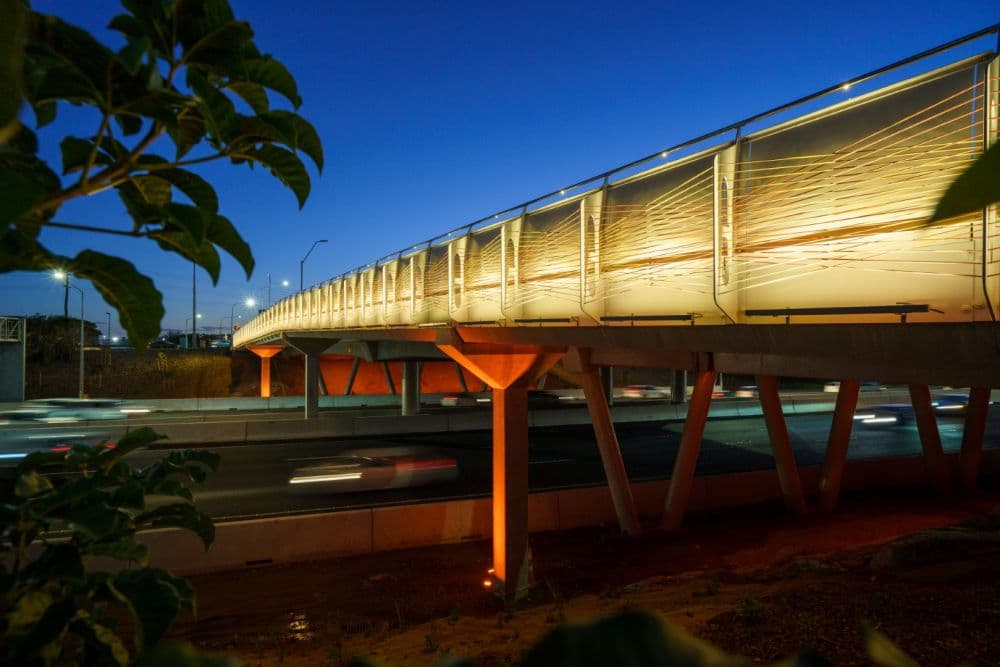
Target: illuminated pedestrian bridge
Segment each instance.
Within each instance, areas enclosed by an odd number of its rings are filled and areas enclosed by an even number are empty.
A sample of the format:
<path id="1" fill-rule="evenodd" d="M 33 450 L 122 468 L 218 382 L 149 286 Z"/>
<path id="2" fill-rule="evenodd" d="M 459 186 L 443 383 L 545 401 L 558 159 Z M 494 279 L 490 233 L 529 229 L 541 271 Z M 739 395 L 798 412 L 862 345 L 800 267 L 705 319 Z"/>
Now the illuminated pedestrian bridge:
<path id="1" fill-rule="evenodd" d="M 284 299 L 252 320 L 236 334 L 236 345 L 268 341 L 285 332 L 468 325 L 502 327 L 768 324 L 773 323 L 927 323 L 995 321 L 1000 303 L 1000 236 L 995 207 L 933 226 L 925 224 L 944 189 L 998 134 L 998 61 L 989 52 L 851 97 L 849 91 L 830 92 L 821 99 L 842 98 L 827 106 L 760 129 L 760 117 L 717 132 L 382 258 Z"/>

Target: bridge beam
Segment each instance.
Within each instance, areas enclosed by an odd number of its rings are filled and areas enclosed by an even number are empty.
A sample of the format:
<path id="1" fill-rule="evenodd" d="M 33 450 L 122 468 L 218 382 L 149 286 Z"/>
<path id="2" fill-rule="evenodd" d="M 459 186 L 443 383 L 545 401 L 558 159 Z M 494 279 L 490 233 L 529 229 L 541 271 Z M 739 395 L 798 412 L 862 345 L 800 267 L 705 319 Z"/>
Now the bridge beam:
<path id="1" fill-rule="evenodd" d="M 832 511 L 837 505 L 842 479 L 860 388 L 860 380 L 853 378 L 840 381 L 824 462 L 822 466 L 819 483 L 820 505 L 823 510 Z"/>
<path id="2" fill-rule="evenodd" d="M 531 583 L 531 571 L 528 553 L 528 424 L 527 389 L 561 357 L 565 351 L 525 346 L 466 345 L 453 329 L 438 333 L 437 344 L 441 350 L 492 388 L 493 430 L 492 465 L 493 484 L 492 515 L 494 577 L 500 582 L 501 593 L 506 600 L 513 601 L 525 595 Z"/>
<path id="3" fill-rule="evenodd" d="M 939 432 L 928 385 L 924 384 L 909 384 L 909 391 L 920 437 L 926 471 L 932 486 L 937 493 L 946 494 L 951 491 L 951 475 L 947 460 L 944 455 Z"/>
<path id="4" fill-rule="evenodd" d="M 271 358 L 279 353 L 284 349 L 284 345 L 252 345 L 247 348 L 261 359 L 260 379 L 260 397 L 267 398 L 271 396 L 271 372 L 270 362 Z"/>
<path id="5" fill-rule="evenodd" d="M 567 369 L 578 374 L 583 388 L 598 444 L 599 452 L 620 527 L 623 532 L 631 536 L 641 535 L 641 526 L 615 431 L 600 369 L 591 365 L 589 361 L 590 352 L 588 348 L 570 348 L 565 361 Z"/>
<path id="6" fill-rule="evenodd" d="M 687 507 L 693 483 L 697 460 L 711 402 L 716 376 L 715 370 L 705 370 L 697 372 L 679 449 L 670 480 L 662 525 L 665 530 L 679 530 Z"/>
<path id="7" fill-rule="evenodd" d="M 983 387 L 973 387 L 970 391 L 959 459 L 958 484 L 961 491 L 965 493 L 971 493 L 975 491 L 980 465 L 991 389 Z"/>
<path id="8" fill-rule="evenodd" d="M 772 375 L 757 375 L 756 381 L 764 418 L 768 431 L 780 486 L 786 507 L 796 514 L 805 514 L 806 505 L 798 469 L 790 441 L 777 387 L 777 378 Z"/>

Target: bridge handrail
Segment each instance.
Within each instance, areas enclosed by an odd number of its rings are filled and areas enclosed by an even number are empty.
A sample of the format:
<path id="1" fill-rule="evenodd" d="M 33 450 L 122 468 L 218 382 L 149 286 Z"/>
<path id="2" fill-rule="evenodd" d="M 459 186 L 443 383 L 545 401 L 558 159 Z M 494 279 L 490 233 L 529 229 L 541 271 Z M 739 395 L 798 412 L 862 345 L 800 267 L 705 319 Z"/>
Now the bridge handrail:
<path id="1" fill-rule="evenodd" d="M 433 247 L 436 241 L 456 236 L 460 232 L 466 232 L 483 223 L 498 221 L 504 216 L 528 209 L 534 205 L 552 198 L 561 196 L 591 183 L 609 180 L 611 176 L 634 168 L 727 133 L 735 131 L 738 137 L 745 126 L 763 120 L 799 106 L 868 81 L 906 66 L 995 33 L 998 41 L 993 53 L 1000 53 L 1000 22 L 992 25 L 857 76 L 848 79 L 712 131 L 663 149 L 606 171 L 536 197 L 525 202 L 491 214 L 421 242 L 415 243 L 403 250 L 389 254 L 380 259 L 343 272 L 335 277 L 311 285 L 307 289 L 334 282 L 377 266 L 384 259 L 405 254 L 411 249 Z"/>

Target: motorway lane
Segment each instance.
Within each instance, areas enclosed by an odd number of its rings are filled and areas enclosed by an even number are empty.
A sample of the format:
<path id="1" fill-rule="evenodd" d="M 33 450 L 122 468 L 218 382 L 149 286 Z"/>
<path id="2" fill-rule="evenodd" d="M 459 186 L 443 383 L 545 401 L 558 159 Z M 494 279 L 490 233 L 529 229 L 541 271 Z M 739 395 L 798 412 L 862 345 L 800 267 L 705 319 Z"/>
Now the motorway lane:
<path id="1" fill-rule="evenodd" d="M 491 483 L 490 433 L 486 431 L 247 445 L 214 448 L 222 455 L 222 466 L 195 495 L 201 507 L 217 519 L 258 517 L 293 513 L 331 511 L 380 505 L 489 495 Z M 348 450 L 389 448 L 416 447 L 456 458 L 461 475 L 455 482 L 427 487 L 356 493 L 328 493 L 312 487 L 306 492 L 292 492 L 287 482 L 294 468 L 315 463 L 317 458 L 342 454 Z M 604 474 L 590 425 L 531 430 L 530 437 L 529 485 L 532 491 L 604 483 Z M 698 474 L 705 475 L 773 468 L 766 428 L 761 418 L 709 420 L 698 463 Z M 633 481 L 669 477 L 684 425 L 676 421 L 618 424 L 617 429 L 628 474 Z M 878 458 L 917 455 L 921 452 L 916 426 L 867 426 L 855 424 L 849 450 L 850 459 Z M 820 464 L 824 455 L 831 414 L 790 415 L 785 418 L 797 460 L 801 465 Z M 960 445 L 963 420 L 956 418 L 940 418 L 939 427 L 945 451 L 956 451 Z M 987 426 L 986 447 L 1000 447 L 1000 411 L 993 410 Z M 129 459 L 140 466 L 166 453 L 164 449 L 134 453 Z"/>

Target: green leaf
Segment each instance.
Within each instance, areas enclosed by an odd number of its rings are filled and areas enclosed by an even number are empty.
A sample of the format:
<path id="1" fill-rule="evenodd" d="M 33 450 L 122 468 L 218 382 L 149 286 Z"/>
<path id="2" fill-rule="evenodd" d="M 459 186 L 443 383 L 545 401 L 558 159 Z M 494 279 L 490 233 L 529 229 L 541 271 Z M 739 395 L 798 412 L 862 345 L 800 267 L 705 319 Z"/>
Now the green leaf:
<path id="1" fill-rule="evenodd" d="M 215 215 L 207 230 L 207 239 L 225 251 L 240 263 L 248 279 L 250 278 L 255 264 L 251 249 L 229 220 L 223 216 Z"/>
<path id="2" fill-rule="evenodd" d="M 159 333 L 164 311 L 161 295 L 149 278 L 138 272 L 132 263 L 117 257 L 110 256 L 90 250 L 83 250 L 71 261 L 67 270 L 79 277 L 89 279 L 107 303 L 114 307 L 130 341 L 136 349 L 144 349 Z"/>
<path id="3" fill-rule="evenodd" d="M 101 540 L 115 533 L 121 528 L 124 517 L 120 511 L 102 502 L 96 502 L 70 511 L 61 517 L 72 525 L 74 530 L 85 535 L 92 540 Z"/>
<path id="4" fill-rule="evenodd" d="M 172 202 L 171 183 L 157 175 L 138 175 L 132 177 L 131 180 L 135 185 L 146 201 L 158 207 L 164 207 Z"/>
<path id="5" fill-rule="evenodd" d="M 143 484 L 137 480 L 128 480 L 120 485 L 112 494 L 109 503 L 117 507 L 122 507 L 130 509 L 145 509 L 145 490 Z"/>
<path id="6" fill-rule="evenodd" d="M 243 60 L 239 77 L 234 77 L 234 80 L 258 84 L 275 91 L 288 99 L 296 109 L 301 106 L 302 100 L 298 93 L 297 86 L 294 78 L 282 63 L 270 56 L 265 56 L 260 58 Z"/>
<path id="7" fill-rule="evenodd" d="M 118 113 L 114 115 L 115 121 L 125 136 L 131 136 L 140 132 L 143 126 L 143 121 L 141 117 L 135 115 L 124 113 Z"/>
<path id="8" fill-rule="evenodd" d="M 176 156 L 178 160 L 186 154 L 196 145 L 201 142 L 207 131 L 206 123 L 197 109 L 189 109 L 178 115 L 176 128 L 168 128 L 168 133 L 176 147 Z"/>
<path id="9" fill-rule="evenodd" d="M 113 55 L 110 50 L 86 31 L 54 16 L 33 13 L 29 22 L 28 45 L 26 52 L 26 70 L 30 71 L 39 65 L 44 74 L 34 87 L 30 85 L 32 78 L 27 77 L 26 85 L 30 97 L 35 100 L 54 99 L 94 103 L 102 107 L 106 106 L 103 92 L 105 88 L 108 71 Z"/>
<path id="10" fill-rule="evenodd" d="M 9 171 L 0 171 L 0 228 L 6 227 L 7 225 L 18 221 L 43 199 L 44 192 L 39 184 L 25 175 Z"/>
<path id="11" fill-rule="evenodd" d="M 17 118 L 23 102 L 22 64 L 23 46 L 26 33 L 27 19 L 24 6 L 19 0 L 0 0 L 0 146 L 4 145 L 17 131 L 19 124 Z"/>
<path id="12" fill-rule="evenodd" d="M 28 470 L 20 473 L 15 485 L 15 496 L 23 498 L 28 498 L 36 496 L 41 493 L 51 490 L 53 486 L 50 480 L 42 476 L 35 470 Z"/>
<path id="13" fill-rule="evenodd" d="M 109 583 L 109 587 L 131 612 L 136 626 L 135 639 L 136 651 L 140 653 L 157 642 L 169 628 L 182 607 L 182 594 L 175 584 L 176 578 L 162 570 L 149 568 L 120 571 Z"/>
<path id="14" fill-rule="evenodd" d="M 162 222 L 165 216 L 162 207 L 154 205 L 147 200 L 143 192 L 136 183 L 129 181 L 116 187 L 119 196 L 133 220 L 135 229 L 139 229 L 143 225 Z"/>
<path id="15" fill-rule="evenodd" d="M 137 516 L 135 520 L 137 526 L 147 526 L 152 528 L 169 527 L 186 529 L 194 533 L 201 539 L 206 550 L 210 547 L 214 540 L 215 532 L 214 524 L 210 518 L 194 506 L 186 503 L 174 503 L 167 505 L 161 506 Z"/>
<path id="16" fill-rule="evenodd" d="M 61 141 L 63 175 L 81 170 L 95 149 L 93 140 L 68 136 Z M 113 158 L 102 150 L 97 150 L 94 156 L 94 164 L 108 165 L 114 162 Z M 103 145 L 114 146 L 110 142 L 105 141 Z"/>
<path id="17" fill-rule="evenodd" d="M 323 150 L 321 140 L 313 125 L 297 114 L 288 111 L 279 110 L 258 115 L 262 121 L 271 125 L 278 131 L 287 145 L 294 150 L 301 150 L 313 160 L 319 170 L 322 171 L 324 164 Z"/>
<path id="18" fill-rule="evenodd" d="M 176 480 L 168 479 L 151 479 L 147 481 L 145 489 L 146 493 L 157 495 L 163 495 L 183 498 L 189 501 L 193 501 L 193 496 L 189 488 L 184 484 Z"/>
<path id="19" fill-rule="evenodd" d="M 51 607 L 55 601 L 52 594 L 44 590 L 30 590 L 20 597 L 6 615 L 7 626 L 6 630 L 14 635 L 21 634 L 27 629 L 37 624 Z"/>
<path id="20" fill-rule="evenodd" d="M 234 157 L 241 157 L 265 165 L 275 177 L 276 177 L 294 193 L 301 209 L 309 195 L 311 186 L 309 175 L 301 161 L 294 153 L 274 146 L 266 144 L 257 149 L 250 149 L 234 152 Z"/>
<path id="21" fill-rule="evenodd" d="M 255 113 L 266 113 L 269 109 L 269 101 L 265 89 L 261 86 L 257 84 L 237 81 L 228 83 L 225 87 L 246 102 Z"/>
<path id="22" fill-rule="evenodd" d="M 127 538 L 109 542 L 96 543 L 88 546 L 87 550 L 89 555 L 110 558 L 123 561 L 135 561 L 143 566 L 147 565 L 149 560 L 149 551 L 147 547 L 131 538 Z"/>
<path id="23" fill-rule="evenodd" d="M 22 576 L 26 579 L 33 579 L 37 581 L 74 580 L 83 580 L 85 571 L 79 550 L 71 544 L 54 544 L 50 543 L 45 545 L 42 554 L 26 567 Z"/>
<path id="24" fill-rule="evenodd" d="M 218 148 L 224 144 L 231 130 L 236 119 L 236 112 L 232 101 L 209 82 L 203 74 L 195 70 L 189 69 L 187 73 L 187 83 L 197 95 L 197 107 L 209 136 L 209 143 Z"/>
<path id="25" fill-rule="evenodd" d="M 254 33 L 247 22 L 229 21 L 200 36 L 196 42 L 191 43 L 182 37 L 182 44 L 185 48 L 180 61 L 190 66 L 203 65 L 228 69 L 231 65 L 234 53 L 238 51 L 242 44 L 252 39 Z"/>
<path id="26" fill-rule="evenodd" d="M 979 211 L 991 204 L 1000 201 L 1000 143 L 995 143 L 978 157 L 948 188 L 939 201 L 930 223 L 975 211 Z"/>
<path id="27" fill-rule="evenodd" d="M 159 169 L 152 173 L 158 177 L 167 181 L 182 192 L 198 207 L 213 214 L 218 212 L 218 196 L 210 183 L 195 173 L 181 169 Z"/>
<path id="28" fill-rule="evenodd" d="M 49 100 L 31 104 L 36 117 L 36 127 L 41 128 L 55 120 L 57 110 L 57 106 L 56 102 Z"/>
<path id="29" fill-rule="evenodd" d="M 865 623 L 861 623 L 861 629 L 866 651 L 874 664 L 880 667 L 919 667 L 918 663 L 907 655 L 885 636 Z"/>
<path id="30" fill-rule="evenodd" d="M 40 229 L 38 225 L 21 224 L 6 228 L 0 227 L 0 273 L 18 270 L 31 271 L 43 271 L 62 264 L 61 257 L 51 253 L 40 244 L 36 238 Z"/>
<path id="31" fill-rule="evenodd" d="M 129 453 L 143 448 L 165 437 L 146 425 L 136 429 L 131 429 L 117 441 L 116 446 L 112 449 L 106 449 L 101 454 L 101 464 L 104 469 L 108 469 Z"/>
<path id="32" fill-rule="evenodd" d="M 142 58 L 151 48 L 151 42 L 148 36 L 143 35 L 133 39 L 129 40 L 128 44 L 116 53 L 115 58 L 128 74 L 133 75 L 137 74 L 142 64 Z"/>
<path id="33" fill-rule="evenodd" d="M 239 661 L 232 657 L 226 655 L 206 653 L 187 644 L 181 644 L 173 643 L 161 643 L 144 653 L 135 664 L 136 667 L 239 667 Z"/>
<path id="34" fill-rule="evenodd" d="M 200 241 L 195 241 L 187 231 L 168 230 L 150 231 L 149 236 L 155 240 L 162 249 L 175 252 L 205 269 L 213 280 L 213 284 L 217 284 L 221 268 L 221 261 L 218 253 L 212 243 L 204 240 Z"/>
<path id="35" fill-rule="evenodd" d="M 101 665 L 118 665 L 122 667 L 128 664 L 130 656 L 128 651 L 121 639 L 112 629 L 96 621 L 85 612 L 81 611 L 76 617 L 71 625 L 72 630 L 82 637 L 87 648 L 88 660 Z"/>

